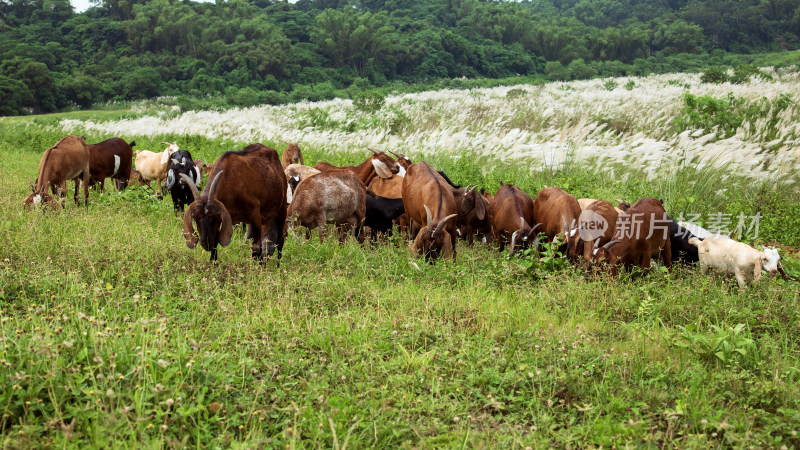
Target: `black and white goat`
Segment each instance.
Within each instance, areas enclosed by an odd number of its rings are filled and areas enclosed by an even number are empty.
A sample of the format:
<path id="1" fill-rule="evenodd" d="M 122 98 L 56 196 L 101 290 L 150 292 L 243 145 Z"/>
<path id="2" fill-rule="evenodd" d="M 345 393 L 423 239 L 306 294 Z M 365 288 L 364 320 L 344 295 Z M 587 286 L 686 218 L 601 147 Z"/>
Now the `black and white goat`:
<path id="1" fill-rule="evenodd" d="M 184 174 L 190 178 L 195 185 L 199 185 L 201 180 L 201 171 L 195 164 L 191 155 L 187 150 L 177 150 L 170 156 L 165 184 L 165 188 L 170 191 L 174 207 L 175 212 L 183 212 L 186 205 L 191 204 L 194 200 L 191 189 L 180 175 Z"/>

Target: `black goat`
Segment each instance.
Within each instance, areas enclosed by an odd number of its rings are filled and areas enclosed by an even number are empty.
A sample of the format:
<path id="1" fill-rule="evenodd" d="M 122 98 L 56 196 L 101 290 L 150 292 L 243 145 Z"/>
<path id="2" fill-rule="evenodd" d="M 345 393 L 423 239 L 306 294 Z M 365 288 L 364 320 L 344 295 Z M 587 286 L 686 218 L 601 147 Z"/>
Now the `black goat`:
<path id="1" fill-rule="evenodd" d="M 378 231 L 390 235 L 392 231 L 393 220 L 405 213 L 405 210 L 402 198 L 396 199 L 392 199 L 378 196 L 374 198 L 367 194 L 366 199 L 366 208 L 364 225 L 370 227 L 371 231 L 371 236 L 373 240 L 377 239 Z"/>
<path id="2" fill-rule="evenodd" d="M 694 245 L 689 244 L 689 239 L 694 238 L 702 239 L 696 236 L 686 229 L 682 227 L 672 218 L 668 216 L 669 222 L 669 229 L 671 252 L 673 262 L 681 262 L 685 264 L 696 264 L 699 260 L 698 248 Z"/>
<path id="3" fill-rule="evenodd" d="M 191 189 L 179 174 L 186 174 L 196 186 L 201 182 L 201 172 L 194 162 L 190 152 L 183 150 L 176 150 L 170 157 L 165 185 L 166 189 L 170 190 L 175 212 L 183 212 L 186 205 L 191 204 L 194 200 Z"/>

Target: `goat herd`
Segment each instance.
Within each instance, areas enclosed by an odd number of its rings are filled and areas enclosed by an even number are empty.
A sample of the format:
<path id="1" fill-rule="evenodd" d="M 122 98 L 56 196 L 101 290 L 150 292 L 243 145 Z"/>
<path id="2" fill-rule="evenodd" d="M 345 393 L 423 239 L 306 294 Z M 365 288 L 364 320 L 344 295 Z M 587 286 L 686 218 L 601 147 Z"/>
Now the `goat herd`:
<path id="1" fill-rule="evenodd" d="M 474 187 L 458 187 L 446 175 L 423 162 L 414 163 L 406 156 L 392 152 L 396 159 L 376 150 L 360 165 L 339 167 L 320 161 L 313 167 L 305 166 L 299 146 L 289 143 L 281 159 L 276 150 L 257 143 L 240 150 L 224 152 L 212 165 L 193 159 L 189 152 L 170 142 L 162 153 L 135 151 L 136 170 L 132 168 L 133 145 L 117 137 L 89 146 L 83 137 L 67 136 L 46 151 L 40 160 L 38 178 L 24 205 L 63 208 L 68 179 L 75 181 L 76 204 L 81 180 L 84 184 L 84 204 L 88 205 L 88 187 L 99 183 L 102 190 L 105 178 L 115 179 L 118 189 L 125 189 L 129 182 L 148 184 L 155 179 L 158 190 L 169 189 L 176 212 L 184 210 L 183 235 L 190 249 L 199 243 L 216 261 L 218 245 L 227 246 L 231 241 L 234 224 L 246 224 L 246 239 L 252 239 L 252 257 L 262 260 L 277 250 L 279 259 L 289 227 L 317 228 L 323 238 L 330 223 L 335 225 L 340 240 L 352 233 L 361 243 L 367 226 L 374 240 L 381 233 L 391 233 L 395 225 L 411 242 L 412 253 L 431 262 L 441 258 L 455 258 L 457 237 L 472 245 L 475 239 L 513 253 L 529 248 L 539 251 L 543 245 L 555 245 L 567 259 L 591 272 L 605 269 L 616 275 L 619 267 L 649 269 L 652 258 L 659 258 L 670 271 L 675 260 L 691 266 L 698 262 L 704 274 L 708 268 L 735 275 L 740 287 L 760 279 L 762 270 L 788 278 L 781 266 L 777 250 L 767 247 L 763 252 L 721 235 L 714 235 L 692 224 L 677 223 L 668 216 L 660 200 L 645 197 L 632 205 L 621 201 L 616 207 L 604 200 L 578 199 L 557 187 L 545 187 L 533 198 L 514 185 L 503 184 L 494 195 Z M 201 193 L 198 189 L 204 171 L 209 179 Z M 61 202 L 46 192 L 48 185 Z"/>

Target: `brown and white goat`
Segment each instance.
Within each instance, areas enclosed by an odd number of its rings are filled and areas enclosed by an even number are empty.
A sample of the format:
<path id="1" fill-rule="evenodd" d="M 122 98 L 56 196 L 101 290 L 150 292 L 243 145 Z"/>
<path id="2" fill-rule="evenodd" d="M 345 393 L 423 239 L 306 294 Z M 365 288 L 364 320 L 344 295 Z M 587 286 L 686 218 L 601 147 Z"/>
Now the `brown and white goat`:
<path id="1" fill-rule="evenodd" d="M 117 190 L 124 190 L 127 186 L 132 164 L 132 148 L 135 144 L 135 142 L 128 143 L 124 140 L 120 138 L 111 138 L 96 144 L 88 145 L 90 157 L 90 170 L 91 174 L 90 185 L 99 183 L 101 192 L 104 190 L 104 183 L 106 178 L 112 178 L 116 183 Z"/>
<path id="2" fill-rule="evenodd" d="M 596 241 L 592 251 L 592 266 L 604 262 L 608 263 L 612 276 L 617 276 L 619 265 L 623 265 L 628 270 L 635 266 L 640 267 L 646 271 L 650 268 L 652 258 L 659 257 L 671 272 L 672 260 L 669 231 L 669 220 L 661 202 L 653 198 L 644 198 L 638 201 L 625 212 L 619 215 L 613 240 L 602 246 Z"/>
<path id="3" fill-rule="evenodd" d="M 322 172 L 318 170 L 311 167 L 300 164 L 291 164 L 285 168 L 284 172 L 290 185 L 293 185 L 291 189 L 295 189 L 298 183 L 304 179 Z"/>
<path id="4" fill-rule="evenodd" d="M 189 205 L 184 215 L 184 237 L 189 248 L 193 249 L 199 241 L 204 249 L 211 252 L 211 261 L 217 260 L 217 245 L 225 246 L 230 245 L 234 224 L 245 223 L 248 228 L 248 237 L 252 239 L 252 257 L 264 261 L 264 255 L 272 256 L 276 248 L 280 259 L 284 242 L 284 225 L 286 217 L 286 180 L 277 151 L 261 144 L 252 144 L 239 151 L 227 151 L 216 161 L 216 166 L 201 196 L 191 178 L 181 175 L 193 191 L 194 202 Z M 194 229 L 193 222 L 197 225 L 197 235 Z"/>
<path id="5" fill-rule="evenodd" d="M 331 170 L 314 175 L 303 180 L 296 187 L 288 215 L 290 223 L 296 223 L 308 229 L 319 229 L 321 238 L 325 237 L 328 223 L 334 224 L 338 230 L 339 239 L 343 241 L 349 231 L 362 243 L 364 237 L 361 231 L 365 217 L 366 187 L 353 172 L 345 170 Z"/>
<path id="6" fill-rule="evenodd" d="M 160 196 L 163 191 L 163 182 L 166 178 L 168 169 L 169 156 L 180 148 L 176 143 L 167 143 L 163 142 L 160 144 L 168 146 L 163 152 L 157 153 L 147 150 L 143 150 L 134 152 L 135 156 L 135 165 L 142 177 L 144 181 L 148 182 L 154 180 L 157 182 L 156 190 L 157 188 Z"/>
<path id="7" fill-rule="evenodd" d="M 440 257 L 456 259 L 456 223 L 455 219 L 458 215 L 458 211 L 451 187 L 439 174 L 424 161 L 410 165 L 403 180 L 402 193 L 403 205 L 410 219 L 421 227 L 414 240 L 411 247 L 414 254 L 419 257 L 424 256 L 427 261 L 432 262 Z"/>
<path id="8" fill-rule="evenodd" d="M 68 136 L 58 141 L 54 146 L 45 151 L 40 161 L 37 182 L 31 193 L 22 203 L 27 206 L 37 206 L 43 203 L 48 204 L 55 203 L 55 199 L 45 193 L 49 186 L 54 196 L 61 196 L 61 206 L 65 207 L 65 198 L 68 180 L 73 180 L 75 184 L 74 201 L 79 205 L 78 194 L 79 187 L 82 180 L 84 187 L 84 204 L 88 208 L 88 191 L 90 176 L 90 161 L 89 150 L 84 137 Z"/>
<path id="9" fill-rule="evenodd" d="M 304 160 L 300 149 L 297 143 L 292 143 L 283 141 L 287 146 L 282 155 L 281 164 L 285 171 L 290 165 L 295 164 L 299 164 L 304 165 Z"/>
<path id="10" fill-rule="evenodd" d="M 341 169 L 348 170 L 356 174 L 365 186 L 369 186 L 372 179 L 379 175 L 379 171 L 381 177 L 388 178 L 399 171 L 398 167 L 394 165 L 394 160 L 383 152 L 370 148 L 374 154 L 362 163 L 356 166 L 351 165 L 338 167 L 323 161 L 319 162 L 312 167 L 323 172 L 330 170 Z"/>
<path id="11" fill-rule="evenodd" d="M 493 198 L 488 207 L 488 215 L 492 230 L 494 241 L 498 245 L 501 252 L 505 249 L 505 245 L 509 243 L 511 247 L 509 253 L 513 255 L 518 249 L 525 249 L 532 245 L 536 249 L 538 242 L 536 235 L 537 225 L 535 226 L 534 203 L 530 196 L 514 185 L 503 184 Z"/>
<path id="12" fill-rule="evenodd" d="M 541 230 L 546 234 L 548 241 L 552 241 L 563 232 L 564 244 L 569 232 L 576 227 L 578 219 L 581 213 L 581 209 L 575 197 L 568 193 L 557 187 L 546 187 L 538 193 L 534 202 L 534 214 L 537 222 L 542 224 Z"/>

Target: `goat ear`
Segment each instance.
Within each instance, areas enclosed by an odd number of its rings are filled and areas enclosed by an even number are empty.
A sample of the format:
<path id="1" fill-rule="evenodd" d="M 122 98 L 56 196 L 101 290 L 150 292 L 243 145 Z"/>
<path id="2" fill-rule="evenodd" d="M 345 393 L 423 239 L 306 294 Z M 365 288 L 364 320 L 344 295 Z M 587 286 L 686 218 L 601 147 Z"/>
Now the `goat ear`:
<path id="1" fill-rule="evenodd" d="M 219 243 L 222 247 L 226 247 L 230 244 L 233 231 L 232 226 L 232 220 L 230 215 L 227 210 L 222 203 L 217 201 L 219 207 L 220 206 L 222 221 L 222 225 L 219 238 Z"/>
<path id="2" fill-rule="evenodd" d="M 303 160 L 302 152 L 299 157 L 299 162 L 301 165 L 305 165 L 304 162 L 304 158 Z"/>
<path id="3" fill-rule="evenodd" d="M 378 177 L 385 179 L 391 178 L 393 174 L 389 168 L 381 161 L 378 159 L 373 159 L 372 164 L 375 170 Z"/>
<path id="4" fill-rule="evenodd" d="M 194 249 L 198 241 L 195 231 L 192 224 L 192 211 L 195 206 L 195 203 L 191 203 L 187 208 L 185 212 L 183 221 L 184 225 L 184 230 L 183 235 L 186 240 L 187 248 Z"/>
<path id="5" fill-rule="evenodd" d="M 481 197 L 480 197 L 476 199 L 475 205 L 476 209 L 476 213 L 478 220 L 484 220 L 486 214 L 485 203 L 484 205 L 485 200 Z"/>
<path id="6" fill-rule="evenodd" d="M 169 148 L 165 149 L 162 155 L 160 162 L 162 165 L 167 163 L 169 160 L 170 153 L 169 152 Z"/>

